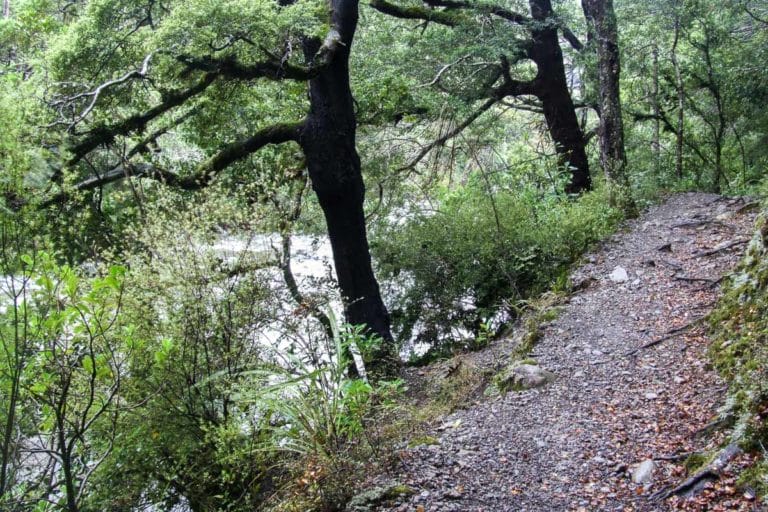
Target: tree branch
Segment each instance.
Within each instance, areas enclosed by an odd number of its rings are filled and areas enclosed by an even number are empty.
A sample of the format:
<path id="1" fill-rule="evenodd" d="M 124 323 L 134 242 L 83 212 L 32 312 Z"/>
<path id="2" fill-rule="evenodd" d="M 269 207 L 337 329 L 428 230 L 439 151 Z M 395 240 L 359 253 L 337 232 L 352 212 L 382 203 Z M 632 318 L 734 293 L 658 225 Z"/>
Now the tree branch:
<path id="1" fill-rule="evenodd" d="M 161 103 L 141 114 L 136 114 L 110 126 L 101 125 L 93 129 L 86 137 L 71 148 L 72 155 L 66 163 L 66 167 L 70 167 L 76 164 L 89 153 L 100 145 L 111 143 L 118 136 L 141 130 L 151 121 L 168 111 L 182 104 L 189 99 L 207 89 L 218 77 L 218 73 L 206 73 L 193 87 L 180 91 L 175 91 L 165 96 Z"/>
<path id="2" fill-rule="evenodd" d="M 416 157 L 407 164 L 397 170 L 399 172 L 411 169 L 415 167 L 431 150 L 446 143 L 450 139 L 458 135 L 478 118 L 486 111 L 490 109 L 498 100 L 494 97 L 487 100 L 478 110 L 473 113 L 466 119 L 452 130 L 432 142 L 426 146 L 418 153 Z"/>
<path id="3" fill-rule="evenodd" d="M 181 55 L 175 58 L 188 68 L 182 76 L 188 74 L 192 71 L 203 71 L 220 75 L 229 78 L 244 80 L 250 80 L 260 78 L 275 80 L 289 79 L 303 81 L 310 80 L 319 74 L 322 66 L 301 67 L 286 62 L 282 62 L 278 59 L 245 65 L 237 61 L 233 56 L 217 59 L 210 57 L 197 57 L 186 55 Z"/>
<path id="4" fill-rule="evenodd" d="M 196 167 L 195 172 L 188 176 L 182 176 L 150 164 L 121 164 L 98 176 L 89 178 L 76 184 L 71 190 L 62 191 L 41 203 L 41 208 L 64 202 L 70 199 L 74 192 L 92 190 L 128 177 L 141 177 L 150 178 L 184 190 L 198 190 L 208 185 L 219 172 L 235 162 L 241 160 L 265 146 L 271 144 L 280 144 L 285 142 L 298 140 L 300 130 L 303 126 L 303 122 L 298 123 L 287 123 L 274 125 L 261 130 L 249 137 L 233 143 L 226 146 L 217 153 Z"/>
<path id="5" fill-rule="evenodd" d="M 145 58 L 140 69 L 131 71 L 116 79 L 110 80 L 98 86 L 92 91 L 78 94 L 56 102 L 53 104 L 61 106 L 71 104 L 77 100 L 82 98 L 91 97 L 91 100 L 82 112 L 78 115 L 69 124 L 67 131 L 72 131 L 76 125 L 83 121 L 92 111 L 102 93 L 113 86 L 121 84 L 135 78 L 145 78 L 148 71 L 150 61 L 154 53 L 150 53 Z M 47 126 L 50 127 L 60 124 L 67 124 L 60 120 Z"/>
<path id="6" fill-rule="evenodd" d="M 491 91 L 491 96 L 497 100 L 501 100 L 506 96 L 512 96 L 531 95 L 536 96 L 536 85 L 534 81 L 522 81 L 514 80 L 511 76 L 509 59 L 504 55 L 500 55 L 500 66 L 502 73 L 503 81 L 502 85 L 496 88 Z"/>
<path id="7" fill-rule="evenodd" d="M 452 67 L 457 65 L 471 56 L 469 55 L 465 55 L 451 63 L 444 65 L 430 82 L 419 85 L 419 87 L 429 87 L 435 85 L 439 83 L 441 79 L 443 74 Z"/>
<path id="8" fill-rule="evenodd" d="M 426 0 L 425 3 L 434 7 L 444 7 L 447 9 L 467 9 L 486 14 L 491 14 L 516 24 L 524 25 L 530 22 L 530 18 L 524 15 L 504 8 L 498 5 L 490 4 L 473 4 L 469 2 L 458 0 Z"/>
<path id="9" fill-rule="evenodd" d="M 580 52 L 584 49 L 584 45 L 572 31 L 565 25 L 561 24 L 560 29 L 563 36 L 568 42 L 575 50 Z"/>
<path id="10" fill-rule="evenodd" d="M 461 21 L 462 17 L 454 13 L 443 10 L 438 10 L 416 6 L 406 7 L 401 6 L 391 3 L 386 0 L 371 0 L 369 5 L 380 12 L 397 18 L 406 19 L 417 19 L 435 23 L 450 27 L 458 25 Z"/>

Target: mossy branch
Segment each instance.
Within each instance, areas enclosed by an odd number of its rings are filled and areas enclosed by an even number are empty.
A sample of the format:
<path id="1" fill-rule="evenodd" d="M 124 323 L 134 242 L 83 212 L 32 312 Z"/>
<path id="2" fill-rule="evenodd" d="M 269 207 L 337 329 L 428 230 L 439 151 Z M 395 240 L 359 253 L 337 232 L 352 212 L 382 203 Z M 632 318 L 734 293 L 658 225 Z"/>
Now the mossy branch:
<path id="1" fill-rule="evenodd" d="M 205 91 L 216 79 L 219 75 L 215 73 L 206 73 L 195 85 L 189 88 L 167 94 L 161 103 L 143 113 L 135 114 L 119 122 L 109 125 L 96 126 L 86 137 L 71 148 L 71 156 L 67 161 L 65 167 L 71 167 L 75 165 L 87 155 L 99 146 L 111 143 L 119 136 L 142 130 L 153 120 L 172 109 L 181 105 L 191 98 Z"/>
<path id="2" fill-rule="evenodd" d="M 257 132 L 251 136 L 225 146 L 218 152 L 197 166 L 195 172 L 188 176 L 181 176 L 151 164 L 134 164 L 126 163 L 119 165 L 100 175 L 89 178 L 76 184 L 69 190 L 65 190 L 42 202 L 40 206 L 45 207 L 64 202 L 70 199 L 74 193 L 84 191 L 92 190 L 123 179 L 133 177 L 143 177 L 160 181 L 170 186 L 186 190 L 197 190 L 208 186 L 218 173 L 230 165 L 243 159 L 267 145 L 272 144 L 278 144 L 298 140 L 300 130 L 304 122 L 272 125 Z"/>

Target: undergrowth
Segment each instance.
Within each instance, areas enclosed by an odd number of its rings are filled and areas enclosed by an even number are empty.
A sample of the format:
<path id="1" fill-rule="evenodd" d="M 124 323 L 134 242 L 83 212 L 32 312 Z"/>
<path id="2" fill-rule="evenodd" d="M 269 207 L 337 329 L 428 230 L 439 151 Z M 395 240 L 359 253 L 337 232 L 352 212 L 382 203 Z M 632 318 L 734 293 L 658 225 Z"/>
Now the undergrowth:
<path id="1" fill-rule="evenodd" d="M 485 189 L 470 185 L 445 194 L 436 210 L 413 213 L 405 223 L 400 222 L 377 232 L 372 246 L 390 304 L 394 330 L 400 340 L 415 338 L 429 346 L 428 359 L 444 357 L 458 350 L 481 348 L 488 333 L 495 334 L 518 316 L 520 304 L 565 281 L 569 267 L 594 243 L 613 233 L 622 217 L 620 210 L 610 207 L 606 192 L 602 189 L 575 199 L 552 195 L 543 197 L 535 191 L 499 189 L 491 198 Z"/>

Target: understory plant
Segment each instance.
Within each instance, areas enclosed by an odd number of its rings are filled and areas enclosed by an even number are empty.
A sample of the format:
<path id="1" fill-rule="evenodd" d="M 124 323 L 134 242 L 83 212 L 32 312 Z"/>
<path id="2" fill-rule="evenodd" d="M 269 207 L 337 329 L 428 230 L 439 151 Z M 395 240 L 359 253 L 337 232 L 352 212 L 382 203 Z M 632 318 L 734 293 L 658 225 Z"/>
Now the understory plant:
<path id="1" fill-rule="evenodd" d="M 464 187 L 446 192 L 435 209 L 414 212 L 405 223 L 394 223 L 379 231 L 373 243 L 376 260 L 385 283 L 395 330 L 402 341 L 413 340 L 428 344 L 433 355 L 472 345 L 474 340 L 483 340 L 506 320 L 512 319 L 519 303 L 543 291 L 553 283 L 563 279 L 564 272 L 590 245 L 611 233 L 621 218 L 621 213 L 610 206 L 602 190 L 587 194 L 577 199 L 542 193 L 534 189 L 515 190 L 503 188 L 490 193 L 482 185 L 471 182 Z"/>
<path id="2" fill-rule="evenodd" d="M 310 506 L 326 510 L 341 507 L 350 496 L 367 463 L 378 456 L 381 449 L 377 419 L 381 412 L 393 406 L 402 388 L 402 381 L 369 382 L 361 365 L 367 354 L 375 352 L 381 340 L 366 333 L 364 326 L 340 324 L 330 310 L 328 314 L 333 334 L 332 338 L 306 336 L 302 351 L 281 352 L 277 357 L 282 364 L 247 373 L 248 384 L 237 395 L 238 399 L 251 404 L 267 419 L 271 425 L 268 449 L 283 453 L 294 458 L 293 497 L 280 506 Z M 350 376 L 349 367 L 358 364 L 360 377 Z"/>

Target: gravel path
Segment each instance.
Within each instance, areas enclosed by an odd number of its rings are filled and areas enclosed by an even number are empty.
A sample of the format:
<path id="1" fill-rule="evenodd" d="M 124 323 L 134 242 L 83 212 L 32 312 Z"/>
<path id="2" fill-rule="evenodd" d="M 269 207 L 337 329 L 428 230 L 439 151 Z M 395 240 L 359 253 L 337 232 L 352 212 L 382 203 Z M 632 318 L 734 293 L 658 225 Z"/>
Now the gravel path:
<path id="1" fill-rule="evenodd" d="M 744 207 L 746 201 L 705 194 L 680 194 L 649 210 L 584 260 L 588 262 L 573 272 L 572 281 L 586 286 L 568 299 L 557 319 L 542 326 L 542 336 L 531 355 L 558 377 L 547 387 L 483 399 L 444 418 L 442 426 L 433 430 L 440 444 L 404 449 L 395 473 L 386 477 L 416 488 L 415 494 L 380 510 L 437 511 L 663 510 L 673 508 L 704 510 L 748 510 L 756 506 L 733 489 L 727 489 L 702 506 L 673 500 L 660 504 L 648 500 L 649 495 L 686 477 L 680 455 L 712 447 L 712 436 L 696 435 L 713 420 L 723 403 L 725 387 L 706 360 L 706 326 L 697 321 L 714 306 L 721 277 L 737 263 L 745 245 L 724 246 L 751 237 L 755 212 Z M 651 484 L 635 485 L 630 476 L 638 463 L 656 458 Z M 474 356 L 481 367 L 509 346 L 502 343 Z M 619 266 L 627 271 L 627 281 L 617 282 L 608 277 Z M 665 338 L 647 349 L 642 345 Z"/>

